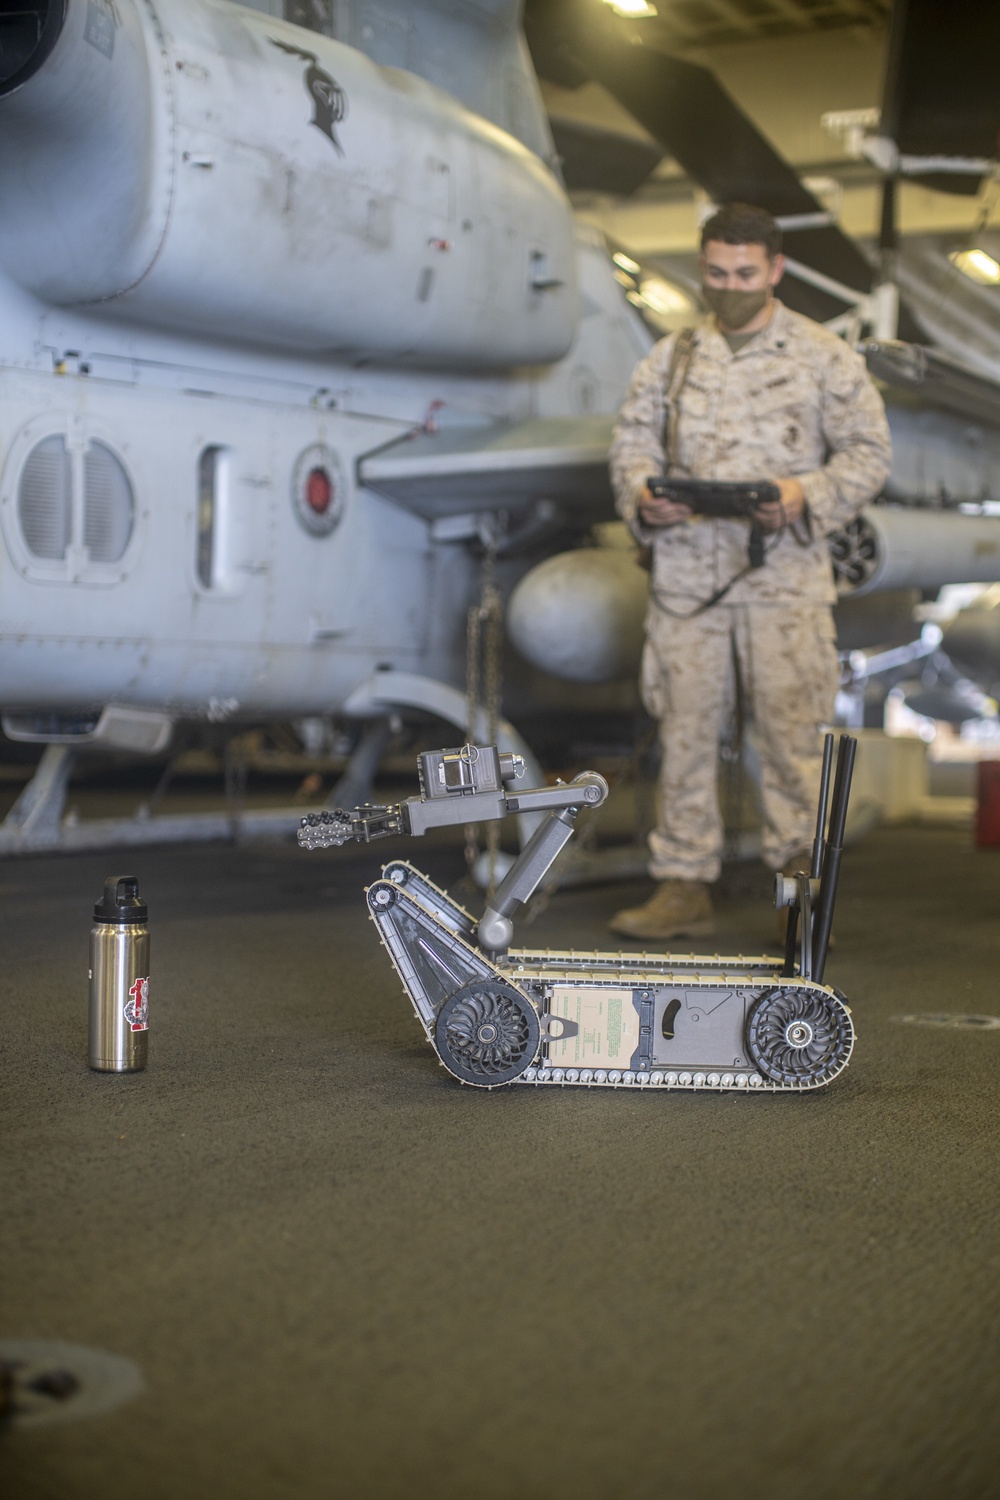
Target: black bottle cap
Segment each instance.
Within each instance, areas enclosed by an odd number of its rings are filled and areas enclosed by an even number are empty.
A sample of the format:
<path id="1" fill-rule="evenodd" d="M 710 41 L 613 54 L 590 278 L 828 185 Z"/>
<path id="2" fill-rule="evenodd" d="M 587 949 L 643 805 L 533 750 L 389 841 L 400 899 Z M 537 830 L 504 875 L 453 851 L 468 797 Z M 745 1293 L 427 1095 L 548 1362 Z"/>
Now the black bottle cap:
<path id="1" fill-rule="evenodd" d="M 111 923 L 143 923 L 147 921 L 148 912 L 146 904 L 140 900 L 138 892 L 138 879 L 133 876 L 110 876 L 105 882 L 103 898 L 94 906 L 94 917 L 96 921 Z"/>

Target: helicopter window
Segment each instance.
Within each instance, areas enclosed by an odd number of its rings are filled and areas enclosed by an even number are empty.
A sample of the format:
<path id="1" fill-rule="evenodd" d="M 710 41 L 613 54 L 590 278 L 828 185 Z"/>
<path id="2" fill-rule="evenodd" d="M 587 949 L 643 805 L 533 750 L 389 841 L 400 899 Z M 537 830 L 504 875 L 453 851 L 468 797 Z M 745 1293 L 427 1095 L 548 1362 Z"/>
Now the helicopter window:
<path id="1" fill-rule="evenodd" d="M 216 537 L 218 525 L 219 490 L 223 472 L 222 462 L 224 450 L 217 446 L 209 446 L 202 451 L 198 464 L 198 498 L 197 557 L 196 562 L 198 579 L 203 588 L 210 589 L 217 584 L 216 555 Z"/>
<path id="2" fill-rule="evenodd" d="M 268 570 L 259 553 L 264 541 L 258 532 L 264 520 L 253 491 L 261 484 L 270 484 L 270 480 L 239 473 L 240 451 L 228 446 L 210 445 L 200 451 L 196 471 L 197 496 L 194 568 L 196 582 L 204 592 L 220 600 L 236 600 L 244 594 L 250 580 Z"/>
<path id="3" fill-rule="evenodd" d="M 72 461 L 63 435 L 54 435 L 46 438 L 32 449 L 22 471 L 18 493 L 18 515 L 25 544 L 30 554 L 35 558 L 54 561 L 63 559 L 72 538 Z"/>
<path id="4" fill-rule="evenodd" d="M 83 539 L 91 561 L 98 563 L 116 563 L 124 554 L 132 534 L 134 505 L 132 489 L 122 464 L 105 444 L 94 440 L 84 456 L 84 504 Z"/>

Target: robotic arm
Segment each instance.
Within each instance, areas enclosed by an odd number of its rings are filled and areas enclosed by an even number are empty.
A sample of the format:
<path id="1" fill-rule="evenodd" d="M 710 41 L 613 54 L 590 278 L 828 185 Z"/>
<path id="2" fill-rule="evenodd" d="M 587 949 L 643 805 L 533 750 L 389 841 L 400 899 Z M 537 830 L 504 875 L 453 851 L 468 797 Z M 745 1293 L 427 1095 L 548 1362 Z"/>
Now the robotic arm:
<path id="1" fill-rule="evenodd" d="M 571 836 L 580 808 L 601 806 L 608 794 L 607 782 L 597 772 L 584 772 L 571 783 L 517 791 L 504 784 L 524 777 L 523 758 L 490 746 L 465 745 L 459 748 L 425 752 L 418 757 L 421 795 L 393 805 L 367 805 L 348 811 L 339 809 L 306 815 L 297 833 L 301 847 L 310 850 L 342 845 L 350 841 L 365 842 L 396 834 L 422 835 L 431 828 L 497 820 L 510 813 L 545 811 L 549 815 L 540 823 L 497 890 L 478 927 L 478 939 L 486 952 L 505 953 L 514 934 L 511 916 L 518 905 L 529 899 Z"/>

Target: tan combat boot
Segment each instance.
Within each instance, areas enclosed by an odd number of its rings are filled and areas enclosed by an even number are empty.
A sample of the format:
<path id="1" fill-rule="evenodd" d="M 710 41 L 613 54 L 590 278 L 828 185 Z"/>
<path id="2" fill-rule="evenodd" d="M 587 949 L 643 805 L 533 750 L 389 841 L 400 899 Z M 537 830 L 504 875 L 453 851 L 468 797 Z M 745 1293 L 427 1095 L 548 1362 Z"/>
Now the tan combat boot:
<path id="1" fill-rule="evenodd" d="M 679 936 L 694 937 L 709 936 L 715 932 L 715 922 L 708 886 L 703 882 L 678 879 L 667 879 L 658 883 L 653 895 L 644 905 L 619 911 L 608 924 L 612 931 L 631 938 L 666 940 Z"/>

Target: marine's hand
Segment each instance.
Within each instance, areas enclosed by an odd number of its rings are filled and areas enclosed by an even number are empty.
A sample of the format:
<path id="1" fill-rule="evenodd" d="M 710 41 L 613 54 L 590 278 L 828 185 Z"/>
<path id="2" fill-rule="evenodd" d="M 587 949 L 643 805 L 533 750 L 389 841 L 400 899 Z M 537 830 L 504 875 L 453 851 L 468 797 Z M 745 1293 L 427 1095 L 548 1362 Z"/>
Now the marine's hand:
<path id="1" fill-rule="evenodd" d="M 644 487 L 638 505 L 639 515 L 644 524 L 651 527 L 669 527 L 689 519 L 692 513 L 691 509 L 688 505 L 662 497 L 654 496 L 648 487 Z"/>
<path id="2" fill-rule="evenodd" d="M 802 486 L 796 478 L 787 478 L 776 481 L 780 492 L 780 501 L 762 504 L 757 507 L 756 514 L 763 531 L 778 531 L 783 525 L 793 524 L 802 517 L 805 507 L 805 496 Z"/>

